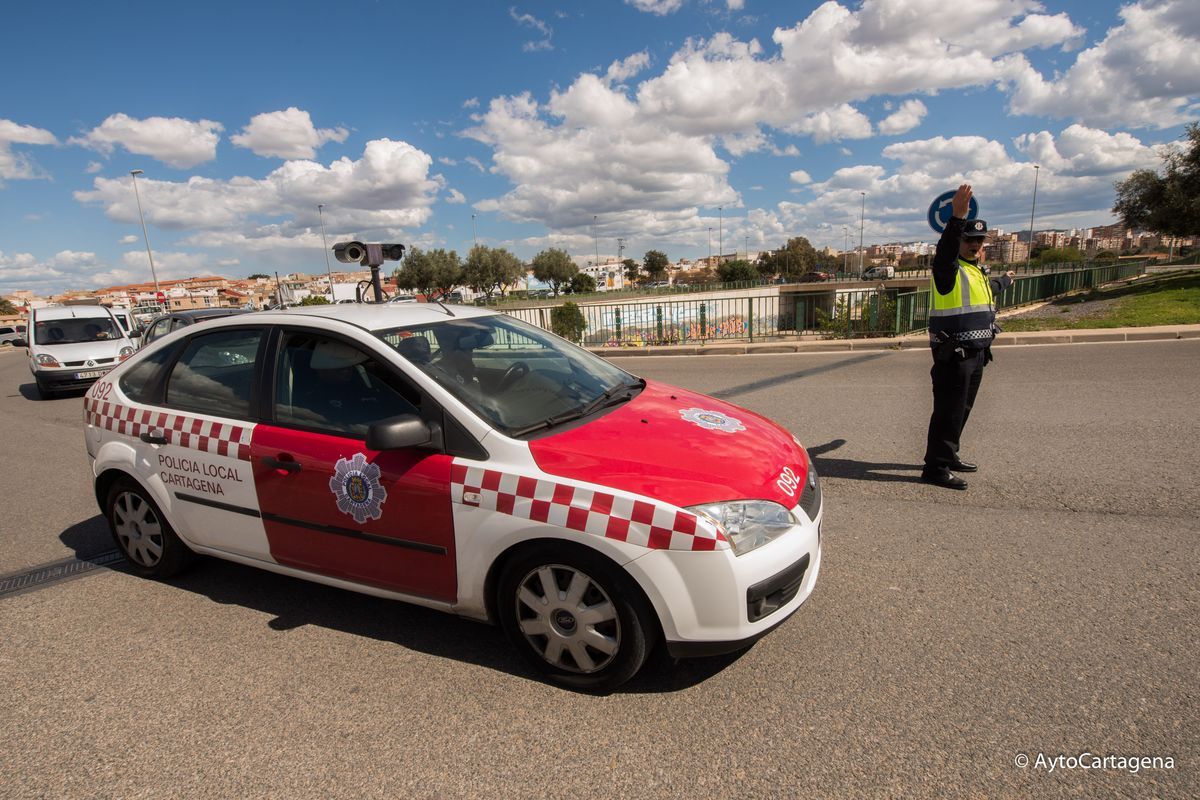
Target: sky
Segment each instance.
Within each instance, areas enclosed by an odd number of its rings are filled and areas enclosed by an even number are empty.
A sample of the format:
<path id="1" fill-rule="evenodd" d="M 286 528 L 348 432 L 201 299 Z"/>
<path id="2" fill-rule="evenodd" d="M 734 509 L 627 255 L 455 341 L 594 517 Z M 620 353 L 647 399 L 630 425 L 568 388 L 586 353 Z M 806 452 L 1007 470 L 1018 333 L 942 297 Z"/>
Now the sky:
<path id="1" fill-rule="evenodd" d="M 1057 229 L 1111 224 L 1115 182 L 1137 169 L 1159 169 L 1162 151 L 1200 117 L 1200 19 L 1195 0 L 1055 0 L 771 2 L 764 0 L 588 0 L 584 2 L 401 2 L 394 0 L 86 3 L 45 1 L 7 6 L 5 43 L 0 55 L 0 294 L 27 289 L 39 294 L 148 281 L 152 276 L 137 204 L 140 200 L 158 279 L 326 271 L 324 241 L 378 241 L 467 252 L 474 243 L 507 248 L 526 260 L 547 247 L 562 247 L 580 262 L 661 249 L 672 260 L 780 247 L 791 236 L 804 236 L 818 248 L 877 243 L 936 240 L 925 216 L 934 197 L 969 181 L 989 226 L 1011 231 Z"/>

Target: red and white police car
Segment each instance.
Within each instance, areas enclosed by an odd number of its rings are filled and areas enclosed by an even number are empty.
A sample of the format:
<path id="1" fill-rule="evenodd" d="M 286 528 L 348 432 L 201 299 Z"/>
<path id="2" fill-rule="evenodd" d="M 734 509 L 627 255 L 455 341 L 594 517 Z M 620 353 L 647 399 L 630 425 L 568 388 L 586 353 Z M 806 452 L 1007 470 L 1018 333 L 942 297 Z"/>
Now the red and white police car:
<path id="1" fill-rule="evenodd" d="M 242 315 L 180 330 L 148 346 L 95 384 L 85 396 L 86 446 L 93 466 L 96 497 L 130 566 L 145 577 L 168 577 L 197 553 L 501 624 L 518 648 L 554 681 L 582 688 L 611 688 L 633 676 L 660 639 L 674 656 L 715 654 L 745 647 L 789 617 L 811 594 L 820 564 L 821 491 L 805 449 L 788 431 L 752 412 L 700 394 L 637 378 L 565 340 L 508 316 L 469 307 L 422 303 L 309 307 Z"/>

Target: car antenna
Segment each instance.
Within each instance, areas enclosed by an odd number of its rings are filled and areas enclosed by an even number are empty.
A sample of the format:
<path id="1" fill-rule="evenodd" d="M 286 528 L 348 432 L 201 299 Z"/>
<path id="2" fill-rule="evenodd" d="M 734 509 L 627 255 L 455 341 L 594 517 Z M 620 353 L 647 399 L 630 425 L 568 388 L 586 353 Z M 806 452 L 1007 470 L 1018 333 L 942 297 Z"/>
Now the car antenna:
<path id="1" fill-rule="evenodd" d="M 449 316 L 456 317 L 452 310 L 445 304 L 441 301 L 441 295 L 434 302 Z"/>

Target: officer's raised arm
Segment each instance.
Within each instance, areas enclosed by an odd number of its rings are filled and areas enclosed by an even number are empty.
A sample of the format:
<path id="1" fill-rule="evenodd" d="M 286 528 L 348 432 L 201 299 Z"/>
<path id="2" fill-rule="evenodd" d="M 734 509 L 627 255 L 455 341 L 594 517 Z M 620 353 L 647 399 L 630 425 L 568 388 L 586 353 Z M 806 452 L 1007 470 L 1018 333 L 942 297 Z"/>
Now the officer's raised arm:
<path id="1" fill-rule="evenodd" d="M 959 254 L 962 226 L 969 211 L 972 194 L 972 186 L 964 183 L 959 186 L 951 202 L 953 216 L 948 221 L 937 244 L 932 265 L 932 273 L 934 281 L 939 292 L 946 293 L 952 288 L 957 272 L 957 261 Z"/>

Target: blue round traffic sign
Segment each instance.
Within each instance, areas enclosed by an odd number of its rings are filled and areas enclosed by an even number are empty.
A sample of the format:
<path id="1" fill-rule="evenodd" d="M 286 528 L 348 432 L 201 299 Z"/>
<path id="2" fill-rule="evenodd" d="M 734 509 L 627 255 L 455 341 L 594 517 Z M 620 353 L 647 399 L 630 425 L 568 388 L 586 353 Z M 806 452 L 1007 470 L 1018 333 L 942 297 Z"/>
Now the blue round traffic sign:
<path id="1" fill-rule="evenodd" d="M 957 191 L 952 190 L 939 195 L 933 202 L 929 208 L 928 215 L 928 221 L 932 229 L 940 235 L 944 230 L 946 225 L 953 215 L 952 200 Z M 974 195 L 969 200 L 969 209 L 965 219 L 969 220 L 977 218 L 979 213 L 979 207 Z"/>

